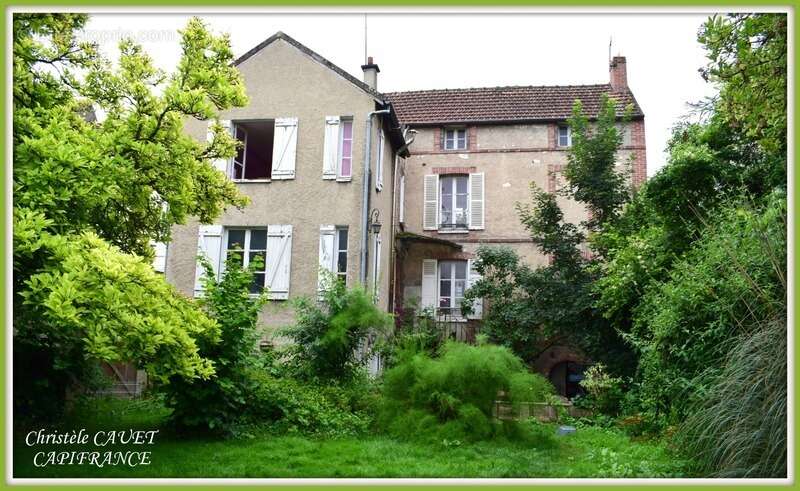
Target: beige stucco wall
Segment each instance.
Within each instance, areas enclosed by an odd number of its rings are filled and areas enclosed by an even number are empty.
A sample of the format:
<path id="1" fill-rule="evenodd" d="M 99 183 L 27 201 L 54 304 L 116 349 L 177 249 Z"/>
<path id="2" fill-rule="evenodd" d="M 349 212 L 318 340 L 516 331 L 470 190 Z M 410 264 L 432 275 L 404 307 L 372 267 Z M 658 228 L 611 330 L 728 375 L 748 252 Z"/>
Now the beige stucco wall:
<path id="1" fill-rule="evenodd" d="M 215 222 L 224 226 L 262 226 L 272 224 L 292 224 L 293 230 L 289 299 L 305 296 L 315 297 L 317 292 L 320 225 L 329 224 L 348 227 L 348 285 L 358 282 L 365 144 L 365 123 L 368 112 L 375 110 L 375 101 L 370 95 L 284 41 L 278 39 L 239 65 L 250 101 L 249 106 L 221 112 L 220 119 L 271 119 L 279 117 L 298 117 L 297 152 L 295 178 L 264 183 L 240 183 L 238 188 L 251 199 L 251 204 L 243 211 L 229 209 Z M 325 115 L 353 116 L 353 178 L 349 183 L 322 179 Z M 167 278 L 185 294 L 192 295 L 194 285 L 198 224 L 192 222 L 173 228 L 173 240 L 169 245 L 166 272 Z M 384 220 L 380 306 L 388 305 L 389 260 L 391 244 L 391 173 L 392 151 L 387 140 L 384 162 L 384 189 L 378 194 L 372 186 L 372 207 L 378 207 Z M 293 321 L 293 314 L 286 301 L 270 301 L 262 313 L 261 322 L 268 332 Z M 206 141 L 207 122 L 191 120 L 186 125 L 186 131 L 198 140 Z M 378 148 L 373 139 L 373 153 Z"/>

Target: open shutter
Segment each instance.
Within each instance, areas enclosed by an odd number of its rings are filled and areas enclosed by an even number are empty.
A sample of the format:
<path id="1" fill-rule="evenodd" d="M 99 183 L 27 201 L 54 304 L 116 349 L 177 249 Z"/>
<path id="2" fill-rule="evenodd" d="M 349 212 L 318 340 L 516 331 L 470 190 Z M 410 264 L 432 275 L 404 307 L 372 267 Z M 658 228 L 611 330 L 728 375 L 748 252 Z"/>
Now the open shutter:
<path id="1" fill-rule="evenodd" d="M 229 176 L 229 165 L 230 159 L 215 159 L 213 163 L 214 167 L 218 170 L 222 172 L 227 176 Z M 215 121 L 211 120 L 208 123 L 207 137 L 207 141 L 210 143 L 213 139 L 214 134 L 211 128 Z M 220 120 L 219 122 L 229 133 L 231 130 L 231 120 Z"/>
<path id="2" fill-rule="evenodd" d="M 269 290 L 268 298 L 273 299 L 288 299 L 289 285 L 290 281 L 292 229 L 292 225 L 268 225 L 266 260 L 266 285 Z"/>
<path id="3" fill-rule="evenodd" d="M 218 278 L 221 257 L 222 229 L 222 225 L 200 225 L 198 231 L 198 256 L 204 256 L 211 264 L 214 272 L 215 278 Z M 202 295 L 203 290 L 202 279 L 205 275 L 205 271 L 198 259 L 196 266 L 196 270 L 194 292 L 195 297 Z"/>
<path id="4" fill-rule="evenodd" d="M 385 136 L 383 130 L 379 128 L 378 152 L 376 162 L 376 190 L 381 191 L 383 187 L 383 166 L 384 158 Z"/>
<path id="5" fill-rule="evenodd" d="M 434 259 L 424 259 L 422 266 L 422 273 L 421 292 L 420 307 L 423 309 L 431 308 L 435 309 L 437 306 L 437 283 L 438 261 Z"/>
<path id="6" fill-rule="evenodd" d="M 382 243 L 380 235 L 376 235 L 374 241 L 374 259 L 372 285 L 373 283 L 373 297 L 375 302 L 377 302 L 379 298 L 379 285 L 381 262 L 381 253 Z"/>
<path id="7" fill-rule="evenodd" d="M 295 168 L 297 137 L 297 128 L 298 122 L 297 118 L 279 118 L 275 119 L 273 154 L 272 179 L 293 179 L 295 176 Z"/>
<path id="8" fill-rule="evenodd" d="M 334 263 L 336 255 L 334 249 L 335 245 L 335 234 L 336 230 L 334 225 L 321 225 L 320 230 L 319 258 L 318 291 L 323 291 L 329 286 L 325 282 L 325 276 L 323 271 L 328 271 L 334 274 Z"/>
<path id="9" fill-rule="evenodd" d="M 399 209 L 399 222 L 404 224 L 404 207 L 405 179 L 405 175 L 400 175 L 399 192 L 399 201 L 398 205 Z"/>
<path id="10" fill-rule="evenodd" d="M 475 260 L 468 260 L 468 273 L 467 284 L 468 288 L 473 286 L 475 283 L 481 279 L 481 275 L 474 269 L 475 264 Z M 483 310 L 483 299 L 481 298 L 473 301 L 472 310 L 474 311 L 467 317 L 470 319 L 481 319 Z"/>
<path id="11" fill-rule="evenodd" d="M 424 175 L 424 189 L 423 224 L 423 230 L 437 230 L 438 226 L 438 188 L 439 186 L 437 174 Z"/>
<path id="12" fill-rule="evenodd" d="M 484 229 L 484 173 L 473 173 L 469 175 L 470 208 L 469 219 L 469 229 L 476 230 Z"/>
<path id="13" fill-rule="evenodd" d="M 336 174 L 338 155 L 339 150 L 338 146 L 339 140 L 340 116 L 326 116 L 324 142 L 323 171 L 323 179 L 336 179 Z"/>

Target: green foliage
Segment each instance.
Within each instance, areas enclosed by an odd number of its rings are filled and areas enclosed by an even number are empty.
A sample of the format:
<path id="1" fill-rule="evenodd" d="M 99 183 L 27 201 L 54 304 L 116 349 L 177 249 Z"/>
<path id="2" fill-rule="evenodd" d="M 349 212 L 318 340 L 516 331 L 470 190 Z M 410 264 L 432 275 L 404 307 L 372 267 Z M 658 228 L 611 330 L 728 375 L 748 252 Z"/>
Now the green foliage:
<path id="1" fill-rule="evenodd" d="M 717 477 L 787 477 L 787 341 L 786 318 L 769 321 L 755 331 L 743 333 L 736 338 L 727 354 L 721 371 L 715 378 L 704 396 L 690 412 L 678 435 L 680 446 L 699 474 Z"/>
<path id="2" fill-rule="evenodd" d="M 739 13 L 711 16 L 699 32 L 698 39 L 706 48 L 709 61 L 702 73 L 706 80 L 717 84 L 720 91 L 718 98 L 714 103 L 714 109 L 725 125 L 738 130 L 747 138 L 758 143 L 766 152 L 785 156 L 786 149 L 787 113 L 787 15 L 783 13 Z"/>
<path id="3" fill-rule="evenodd" d="M 582 401 L 585 406 L 592 410 L 605 415 L 617 415 L 620 409 L 620 404 L 623 397 L 623 380 L 619 377 L 612 377 L 607 371 L 605 366 L 601 364 L 596 364 L 587 369 L 584 374 L 584 378 L 579 383 L 584 389 L 587 392 Z"/>
<path id="4" fill-rule="evenodd" d="M 212 36 L 200 20 L 193 18 L 182 33 L 182 58 L 174 74 L 168 75 L 156 69 L 140 47 L 126 40 L 120 44 L 121 57 L 116 68 L 101 57 L 94 45 L 77 42 L 76 32 L 85 26 L 87 15 L 21 13 L 13 15 L 13 183 L 15 228 L 14 249 L 14 343 L 16 370 L 15 399 L 20 405 L 42 407 L 55 416 L 63 404 L 66 391 L 86 382 L 98 360 L 134 362 L 147 370 L 152 380 L 159 382 L 175 376 L 188 378 L 207 377 L 214 371 L 211 362 L 198 354 L 198 343 L 216 337 L 218 328 L 193 302 L 181 298 L 146 262 L 152 256 L 151 241 L 168 241 L 170 227 L 193 215 L 208 223 L 227 205 L 243 206 L 247 200 L 211 165 L 214 158 L 233 156 L 236 142 L 217 126 L 212 143 L 198 142 L 183 131 L 184 118 L 213 119 L 219 111 L 247 103 L 241 77 L 232 62 L 229 38 Z M 96 110 L 106 114 L 102 122 L 95 121 Z"/>
<path id="5" fill-rule="evenodd" d="M 255 388 L 251 376 L 251 371 L 255 366 L 255 353 L 258 335 L 257 328 L 258 315 L 266 300 L 266 296 L 251 297 L 249 292 L 252 281 L 252 269 L 259 266 L 253 263 L 250 270 L 242 269 L 237 260 L 228 260 L 222 277 L 216 282 L 210 263 L 205 263 L 204 294 L 201 303 L 210 316 L 216 320 L 220 330 L 220 339 L 200 344 L 200 355 L 214 361 L 216 371 L 213 377 L 203 380 L 193 380 L 174 376 L 164 388 L 166 406 L 173 409 L 172 420 L 179 428 L 216 432 L 228 432 L 247 407 L 247 394 Z"/>
<path id="6" fill-rule="evenodd" d="M 155 382 L 163 382 L 172 377 L 207 378 L 214 372 L 213 362 L 201 355 L 198 344 L 215 340 L 219 335 L 219 327 L 157 274 L 149 263 L 135 256 L 126 254 L 89 232 L 78 235 L 54 235 L 42 230 L 48 223 L 40 214 L 18 209 L 15 213 L 14 239 L 16 254 L 14 260 L 15 273 L 35 260 L 41 268 L 32 275 L 14 277 L 18 294 L 15 299 L 15 404 L 20 413 L 30 415 L 57 416 L 63 403 L 66 389 L 75 382 L 89 380 L 99 361 L 118 362 L 136 360 Z M 43 401 L 47 401 L 52 405 L 42 408 Z"/>
<path id="7" fill-rule="evenodd" d="M 306 378 L 335 379 L 346 381 L 357 375 L 371 354 L 362 349 L 369 337 L 379 335 L 392 324 L 392 317 L 378 308 L 373 301 L 373 297 L 362 288 L 358 287 L 347 289 L 342 281 L 331 281 L 328 288 L 323 292 L 321 302 L 305 298 L 295 302 L 296 316 L 296 324 L 283 329 L 281 333 L 294 342 L 289 352 L 297 369 L 297 375 Z"/>
<path id="8" fill-rule="evenodd" d="M 408 356 L 385 373 L 382 392 L 383 398 L 379 415 L 379 426 L 391 434 L 406 438 L 436 441 L 446 440 L 475 441 L 498 437 L 523 438 L 525 432 L 515 427 L 517 423 L 494 420 L 492 415 L 494 402 L 502 391 L 514 402 L 543 400 L 545 396 L 553 391 L 552 386 L 540 376 L 528 373 L 522 361 L 506 348 L 488 344 L 471 345 L 447 341 L 437 359 L 423 352 Z"/>
<path id="9" fill-rule="evenodd" d="M 644 395 L 655 412 L 667 415 L 675 422 L 682 421 L 695 396 L 701 396 L 712 381 L 715 369 L 731 347 L 730 340 L 769 319 L 785 311 L 786 203 L 782 194 L 778 193 L 762 206 L 734 202 L 720 211 L 720 217 L 707 227 L 701 237 L 684 258 L 674 264 L 667 280 L 650 286 L 634 312 L 633 330 L 626 337 L 640 350 Z"/>
<path id="10" fill-rule="evenodd" d="M 314 384 L 288 377 L 278 378 L 261 371 L 253 371 L 250 376 L 253 383 L 249 391 L 245 394 L 246 410 L 240 424 L 248 424 L 258 427 L 267 427 L 273 434 L 298 433 L 313 435 L 340 436 L 361 434 L 368 430 L 376 404 L 366 383 L 350 383 L 346 385 L 331 383 L 325 386 Z"/>
<path id="11" fill-rule="evenodd" d="M 587 230 L 594 230 L 615 219 L 622 206 L 629 200 L 631 192 L 628 182 L 630 175 L 630 162 L 624 163 L 628 168 L 622 171 L 618 170 L 617 152 L 622 143 L 622 136 L 617 127 L 617 109 L 615 101 L 606 94 L 602 94 L 597 120 L 590 124 L 588 116 L 584 114 L 580 100 L 575 101 L 572 116 L 568 120 L 572 134 L 572 145 L 567 154 L 568 162 L 563 173 L 566 180 L 565 194 L 586 205 L 590 218 L 585 222 Z M 623 121 L 629 121 L 627 116 Z"/>

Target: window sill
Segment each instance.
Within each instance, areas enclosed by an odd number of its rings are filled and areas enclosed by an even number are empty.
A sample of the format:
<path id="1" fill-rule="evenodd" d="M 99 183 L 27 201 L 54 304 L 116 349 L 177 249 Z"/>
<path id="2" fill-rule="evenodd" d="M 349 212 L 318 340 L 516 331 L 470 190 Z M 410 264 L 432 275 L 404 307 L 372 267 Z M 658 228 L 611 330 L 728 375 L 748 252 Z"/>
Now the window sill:
<path id="1" fill-rule="evenodd" d="M 336 182 L 350 182 L 352 181 L 352 177 L 347 177 L 349 178 L 336 178 Z"/>
<path id="2" fill-rule="evenodd" d="M 237 184 L 259 183 L 269 183 L 273 181 L 270 179 L 231 179 L 231 181 Z"/>
<path id="3" fill-rule="evenodd" d="M 444 234 L 467 234 L 471 231 L 468 229 L 452 230 L 448 230 L 436 229 L 437 233 Z"/>

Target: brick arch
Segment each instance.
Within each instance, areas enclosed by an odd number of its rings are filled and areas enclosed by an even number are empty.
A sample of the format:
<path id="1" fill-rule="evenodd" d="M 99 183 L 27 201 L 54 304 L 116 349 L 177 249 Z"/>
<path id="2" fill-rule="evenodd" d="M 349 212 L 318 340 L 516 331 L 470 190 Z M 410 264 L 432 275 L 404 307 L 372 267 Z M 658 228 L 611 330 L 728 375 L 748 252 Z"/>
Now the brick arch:
<path id="1" fill-rule="evenodd" d="M 536 371 L 542 375 L 549 378 L 553 368 L 560 363 L 565 362 L 587 363 L 589 360 L 581 351 L 576 348 L 565 345 L 556 345 L 549 348 L 536 359 L 533 366 Z"/>

